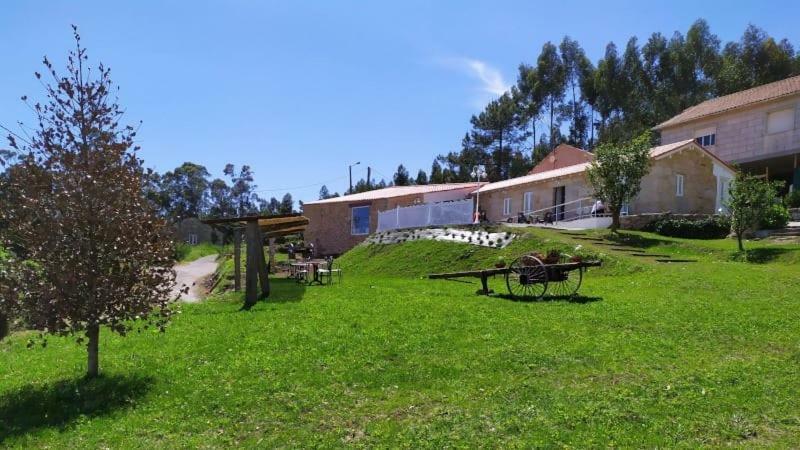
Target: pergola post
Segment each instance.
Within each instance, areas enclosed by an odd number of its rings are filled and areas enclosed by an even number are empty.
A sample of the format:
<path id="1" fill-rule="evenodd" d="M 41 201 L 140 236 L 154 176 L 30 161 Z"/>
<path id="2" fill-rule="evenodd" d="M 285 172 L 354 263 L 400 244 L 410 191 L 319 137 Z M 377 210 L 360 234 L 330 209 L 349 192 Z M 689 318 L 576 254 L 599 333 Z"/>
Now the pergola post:
<path id="1" fill-rule="evenodd" d="M 263 236 L 256 222 L 256 234 L 258 243 L 256 250 L 256 255 L 258 266 L 258 276 L 261 289 L 261 298 L 268 298 L 270 294 L 270 288 L 269 275 L 264 253 L 263 242 Z"/>
<path id="2" fill-rule="evenodd" d="M 257 252 L 257 248 L 260 246 L 258 240 L 258 225 L 257 221 L 247 221 L 245 230 L 247 250 L 246 248 L 245 287 L 246 291 L 245 300 L 245 309 L 251 307 L 258 301 L 258 280 L 259 272 Z"/>
<path id="3" fill-rule="evenodd" d="M 241 247 L 242 235 L 241 228 L 237 227 L 234 230 L 234 292 L 241 292 Z"/>
<path id="4" fill-rule="evenodd" d="M 275 243 L 275 238 L 270 236 L 269 241 L 269 270 L 272 274 L 276 272 L 275 259 L 276 248 Z"/>
<path id="5" fill-rule="evenodd" d="M 274 267 L 275 237 L 304 231 L 309 219 L 297 213 L 265 216 L 248 216 L 202 220 L 205 225 L 219 225 L 234 224 L 234 267 L 235 275 L 234 290 L 241 290 L 241 259 L 242 227 L 244 232 L 244 240 L 247 247 L 245 258 L 245 302 L 242 309 L 247 310 L 254 306 L 260 298 L 267 298 L 270 294 L 270 287 L 269 272 Z M 268 266 L 265 256 L 264 244 L 265 232 L 270 241 L 270 265 Z"/>

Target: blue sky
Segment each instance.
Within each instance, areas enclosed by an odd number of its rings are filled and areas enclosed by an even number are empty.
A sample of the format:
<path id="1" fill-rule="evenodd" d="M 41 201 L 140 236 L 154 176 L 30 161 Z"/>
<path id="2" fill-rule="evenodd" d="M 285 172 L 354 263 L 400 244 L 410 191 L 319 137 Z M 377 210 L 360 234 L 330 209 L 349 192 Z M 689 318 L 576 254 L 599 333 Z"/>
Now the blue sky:
<path id="1" fill-rule="evenodd" d="M 72 43 L 69 24 L 78 25 L 91 59 L 111 66 L 114 81 L 121 87 L 120 99 L 131 122 L 143 121 L 139 141 L 146 164 L 163 172 L 189 160 L 205 165 L 217 177 L 226 163 L 252 165 L 261 196 L 281 196 L 288 190 L 301 200 L 315 200 L 322 182 L 339 193 L 347 187 L 347 164 L 360 160 L 353 179 L 364 177 L 369 164 L 376 178 L 390 177 L 401 161 L 415 174 L 420 167 L 428 171 L 434 155 L 457 149 L 473 114 L 515 80 L 518 63 L 534 61 L 544 41 L 559 41 L 566 34 L 577 40 L 595 63 L 610 40 L 622 47 L 633 34 L 643 41 L 655 30 L 669 36 L 676 30 L 683 32 L 700 16 L 708 20 L 713 31 L 724 41 L 737 39 L 749 22 L 759 26 L 776 38 L 787 38 L 800 48 L 800 2 L 675 1 L 665 2 L 404 1 L 388 2 L 346 1 L 309 2 L 205 1 L 38 1 L 4 0 L 0 12 L 0 123 L 13 126 L 17 120 L 33 122 L 30 111 L 18 100 L 21 95 L 42 99 L 42 90 L 33 76 L 45 54 L 60 64 Z"/>

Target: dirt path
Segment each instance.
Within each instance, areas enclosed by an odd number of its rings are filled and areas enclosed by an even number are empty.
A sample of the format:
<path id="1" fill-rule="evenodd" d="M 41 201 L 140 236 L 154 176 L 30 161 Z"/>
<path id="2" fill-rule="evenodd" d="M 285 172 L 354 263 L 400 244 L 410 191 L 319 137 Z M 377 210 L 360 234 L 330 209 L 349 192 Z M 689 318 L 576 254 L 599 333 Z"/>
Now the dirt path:
<path id="1" fill-rule="evenodd" d="M 172 291 L 176 296 L 182 286 L 189 286 L 189 292 L 180 296 L 181 301 L 193 303 L 201 300 L 201 290 L 200 281 L 207 276 L 213 274 L 216 269 L 217 265 L 216 259 L 218 255 L 209 255 L 188 263 L 175 266 L 176 276 L 176 284 Z"/>

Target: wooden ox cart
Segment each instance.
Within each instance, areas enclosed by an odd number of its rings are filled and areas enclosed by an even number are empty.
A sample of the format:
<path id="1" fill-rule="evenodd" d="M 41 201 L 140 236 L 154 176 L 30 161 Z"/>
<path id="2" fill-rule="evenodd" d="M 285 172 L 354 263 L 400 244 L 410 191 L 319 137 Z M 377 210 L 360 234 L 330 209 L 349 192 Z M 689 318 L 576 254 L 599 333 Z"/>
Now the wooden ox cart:
<path id="1" fill-rule="evenodd" d="M 566 297 L 575 295 L 580 287 L 584 273 L 588 267 L 597 267 L 601 266 L 601 261 L 584 261 L 565 255 L 549 256 L 545 259 L 532 255 L 526 255 L 516 259 L 507 267 L 447 273 L 430 274 L 429 279 L 448 279 L 470 277 L 481 278 L 482 289 L 478 292 L 483 295 L 488 295 L 492 292 L 488 286 L 488 277 L 498 275 L 504 275 L 507 288 L 510 295 L 515 298 L 541 299 L 548 293 L 553 296 Z"/>

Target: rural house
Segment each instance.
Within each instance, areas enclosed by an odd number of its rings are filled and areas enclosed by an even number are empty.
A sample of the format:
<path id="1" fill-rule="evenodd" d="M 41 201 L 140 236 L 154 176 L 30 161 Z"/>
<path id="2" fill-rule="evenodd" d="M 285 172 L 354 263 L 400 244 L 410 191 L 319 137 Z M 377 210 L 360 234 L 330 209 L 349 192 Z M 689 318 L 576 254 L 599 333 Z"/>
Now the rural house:
<path id="1" fill-rule="evenodd" d="M 593 190 L 587 178 L 586 170 L 592 158 L 590 154 L 575 154 L 583 150 L 567 146 L 561 146 L 554 151 L 553 158 L 548 157 L 524 176 L 484 185 L 475 192 L 481 210 L 485 211 L 489 222 L 504 222 L 514 218 L 520 213 L 542 216 L 550 211 L 557 220 L 584 220 L 583 226 L 588 228 L 603 226 L 602 220 L 589 218 L 594 201 Z M 651 148 L 652 165 L 649 172 L 642 180 L 640 193 L 630 205 L 626 205 L 628 214 L 657 213 L 712 214 L 723 208 L 728 186 L 735 173 L 734 169 L 692 139 Z"/>
<path id="2" fill-rule="evenodd" d="M 777 179 L 785 181 L 796 189 L 800 188 L 800 75 L 706 101 L 691 107 L 655 127 L 661 134 L 661 143 L 668 144 L 694 138 L 704 147 L 726 162 L 735 164 L 743 171 L 764 176 L 771 180 Z"/>
<path id="3" fill-rule="evenodd" d="M 333 198 L 303 203 L 303 213 L 309 220 L 309 224 L 304 234 L 307 243 L 313 243 L 318 254 L 323 255 L 340 254 L 360 243 L 370 234 L 378 230 L 379 212 L 417 205 L 427 205 L 469 199 L 470 193 L 480 186 L 479 182 L 406 186 L 396 186 Z M 468 222 L 471 216 L 471 205 L 467 217 Z"/>

